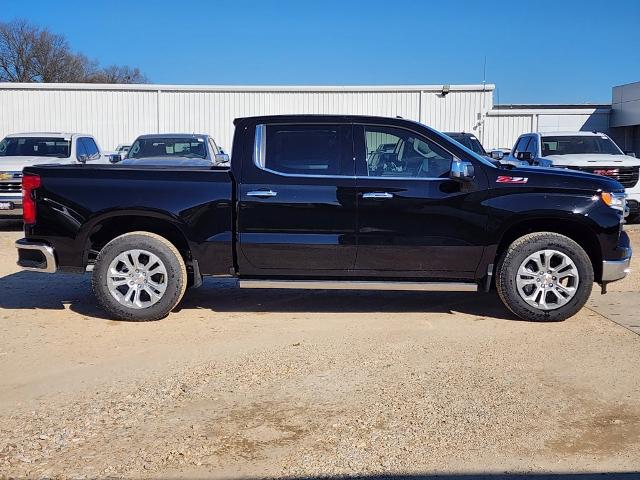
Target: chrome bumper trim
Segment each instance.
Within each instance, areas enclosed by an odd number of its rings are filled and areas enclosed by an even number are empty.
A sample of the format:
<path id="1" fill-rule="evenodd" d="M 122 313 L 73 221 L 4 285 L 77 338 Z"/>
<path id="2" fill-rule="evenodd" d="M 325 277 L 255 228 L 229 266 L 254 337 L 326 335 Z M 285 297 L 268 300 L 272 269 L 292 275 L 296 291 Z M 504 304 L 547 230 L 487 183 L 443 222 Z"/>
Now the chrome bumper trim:
<path id="1" fill-rule="evenodd" d="M 622 260 L 610 261 L 604 260 L 602 263 L 602 283 L 608 283 L 616 281 L 625 278 L 630 271 L 630 264 L 631 258 L 630 256 Z"/>
<path id="2" fill-rule="evenodd" d="M 25 239 L 21 239 L 15 242 L 15 247 L 19 250 L 33 250 L 38 251 L 44 256 L 44 262 L 38 264 L 30 262 L 30 263 L 21 262 L 19 258 L 17 263 L 23 270 L 47 273 L 55 273 L 57 270 L 57 264 L 54 249 L 50 246 L 40 242 L 31 242 Z"/>

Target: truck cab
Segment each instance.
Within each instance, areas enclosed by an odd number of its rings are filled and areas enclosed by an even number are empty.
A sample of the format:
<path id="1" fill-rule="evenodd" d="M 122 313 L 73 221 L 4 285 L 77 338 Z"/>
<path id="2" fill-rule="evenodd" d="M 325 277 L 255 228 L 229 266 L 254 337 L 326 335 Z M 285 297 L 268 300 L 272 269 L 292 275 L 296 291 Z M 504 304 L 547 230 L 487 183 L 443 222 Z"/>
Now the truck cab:
<path id="1" fill-rule="evenodd" d="M 0 143 L 0 218 L 18 218 L 22 216 L 22 208 L 21 181 L 23 168 L 30 166 L 44 164 L 52 164 L 107 163 L 107 157 L 103 155 L 93 136 L 87 134 L 71 133 L 56 133 L 45 132 L 41 133 L 25 133 L 8 135 Z"/>
<path id="2" fill-rule="evenodd" d="M 520 136 L 516 142 L 511 153 L 510 158 L 515 160 L 526 161 L 535 166 L 571 169 L 610 177 L 620 182 L 625 188 L 628 198 L 628 204 L 630 211 L 629 219 L 633 221 L 637 219 L 640 214 L 640 185 L 639 181 L 640 161 L 633 155 L 623 153 L 619 147 L 605 133 L 580 131 L 571 132 L 528 133 Z"/>

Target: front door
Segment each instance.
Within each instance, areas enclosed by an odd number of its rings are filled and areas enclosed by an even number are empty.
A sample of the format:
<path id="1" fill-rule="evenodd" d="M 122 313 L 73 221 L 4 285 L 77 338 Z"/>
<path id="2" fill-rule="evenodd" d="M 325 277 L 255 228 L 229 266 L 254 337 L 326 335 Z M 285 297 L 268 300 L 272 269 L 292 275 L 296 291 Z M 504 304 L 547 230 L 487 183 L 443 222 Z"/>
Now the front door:
<path id="1" fill-rule="evenodd" d="M 334 276 L 354 267 L 356 251 L 356 203 L 352 132 L 351 124 L 297 124 L 293 125 L 281 124 L 258 125 L 256 129 L 254 151 L 251 159 L 244 159 L 239 195 L 240 207 L 238 224 L 240 249 L 239 262 L 241 275 L 263 275 Z"/>
<path id="2" fill-rule="evenodd" d="M 438 137 L 430 138 L 427 133 L 383 125 L 354 125 L 354 132 L 357 172 L 358 212 L 358 247 L 356 269 L 367 275 L 397 277 L 473 279 L 484 249 L 487 214 L 482 204 L 484 184 L 482 171 L 478 171 L 474 182 L 464 183 L 448 178 L 454 155 L 438 144 Z"/>

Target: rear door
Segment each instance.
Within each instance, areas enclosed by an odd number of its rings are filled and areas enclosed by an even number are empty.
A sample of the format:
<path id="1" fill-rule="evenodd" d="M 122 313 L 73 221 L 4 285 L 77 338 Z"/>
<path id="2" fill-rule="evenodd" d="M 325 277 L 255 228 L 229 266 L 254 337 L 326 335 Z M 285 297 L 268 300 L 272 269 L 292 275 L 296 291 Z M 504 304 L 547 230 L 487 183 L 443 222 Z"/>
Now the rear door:
<path id="1" fill-rule="evenodd" d="M 354 132 L 357 172 L 358 214 L 358 248 L 356 266 L 363 276 L 451 278 L 464 279 L 474 278 L 484 248 L 487 213 L 481 202 L 485 194 L 486 182 L 482 168 L 476 168 L 476 180 L 464 184 L 448 177 L 454 156 L 437 140 L 414 130 L 383 125 L 354 125 Z"/>
<path id="2" fill-rule="evenodd" d="M 239 265 L 241 275 L 272 275 L 333 276 L 354 267 L 356 251 L 356 204 L 352 133 L 351 123 L 339 123 L 260 124 L 256 127 L 253 154 L 243 154 L 242 177 L 239 188 L 239 210 L 238 221 L 239 243 Z"/>

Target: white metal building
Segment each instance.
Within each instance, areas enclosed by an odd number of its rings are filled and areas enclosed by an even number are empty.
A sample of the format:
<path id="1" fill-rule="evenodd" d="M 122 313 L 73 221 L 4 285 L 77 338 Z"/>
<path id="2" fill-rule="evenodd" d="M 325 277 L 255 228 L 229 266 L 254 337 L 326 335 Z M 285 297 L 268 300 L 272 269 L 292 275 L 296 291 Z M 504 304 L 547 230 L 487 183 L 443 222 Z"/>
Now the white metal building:
<path id="1" fill-rule="evenodd" d="M 611 124 L 613 137 L 621 148 L 625 151 L 632 151 L 640 158 L 640 81 L 634 83 L 612 87 L 612 109 Z"/>
<path id="2" fill-rule="evenodd" d="M 532 107 L 494 108 L 493 99 L 494 85 L 345 86 L 204 86 L 148 85 L 58 84 L 29 83 L 25 84 L 0 83 L 0 139 L 8 133 L 42 131 L 75 131 L 94 134 L 104 150 L 109 150 L 121 143 L 130 143 L 139 135 L 145 133 L 190 132 L 211 134 L 220 145 L 230 151 L 233 132 L 233 118 L 267 114 L 308 113 L 380 115 L 417 120 L 442 131 L 463 131 L 474 133 L 487 148 L 510 147 L 520 133 L 542 129 L 580 130 L 598 117 L 598 130 L 608 130 L 608 112 L 607 108 L 557 106 L 552 109 L 541 106 Z"/>

